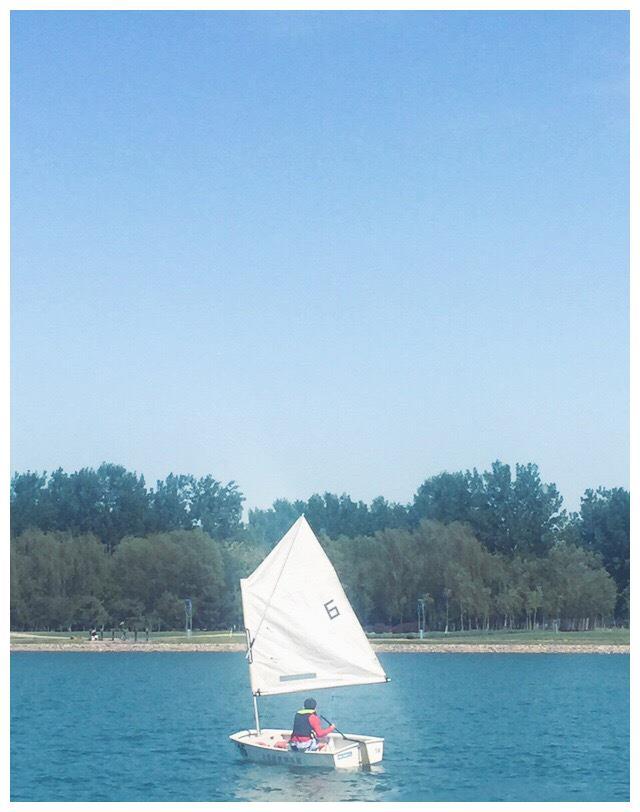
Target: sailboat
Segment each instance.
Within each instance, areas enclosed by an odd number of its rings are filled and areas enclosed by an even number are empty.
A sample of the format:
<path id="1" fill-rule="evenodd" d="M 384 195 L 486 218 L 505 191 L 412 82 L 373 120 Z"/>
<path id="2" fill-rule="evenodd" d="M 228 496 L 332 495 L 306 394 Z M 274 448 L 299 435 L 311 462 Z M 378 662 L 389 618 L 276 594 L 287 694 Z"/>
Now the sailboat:
<path id="1" fill-rule="evenodd" d="M 235 733 L 229 737 L 246 760 L 275 764 L 338 769 L 363 767 L 382 762 L 384 742 L 382 737 L 336 732 L 331 733 L 323 749 L 301 752 L 290 749 L 288 742 L 292 730 L 261 728 L 258 699 L 265 696 L 387 682 L 388 678 L 372 648 L 345 594 L 336 572 L 303 514 L 249 577 L 240 581 L 249 671 L 256 728 Z"/>

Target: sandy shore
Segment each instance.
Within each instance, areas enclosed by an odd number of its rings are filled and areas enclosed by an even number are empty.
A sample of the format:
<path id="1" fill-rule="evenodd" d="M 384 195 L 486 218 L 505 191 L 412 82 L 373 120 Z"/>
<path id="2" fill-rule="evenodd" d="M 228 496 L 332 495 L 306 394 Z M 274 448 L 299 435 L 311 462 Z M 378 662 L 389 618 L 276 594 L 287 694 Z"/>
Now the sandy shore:
<path id="1" fill-rule="evenodd" d="M 551 653 L 574 653 L 621 654 L 628 654 L 631 648 L 627 645 L 585 644 L 555 644 L 549 643 L 513 644 L 448 644 L 444 643 L 440 644 L 382 643 L 373 645 L 374 649 L 378 651 L 413 653 L 512 653 L 520 654 Z"/>
<path id="2" fill-rule="evenodd" d="M 629 645 L 533 643 L 529 644 L 494 644 L 373 642 L 372 646 L 377 652 L 445 654 L 449 653 L 542 654 L 555 653 L 562 654 L 628 654 L 630 649 Z M 47 652 L 93 652 L 97 653 L 120 652 L 245 652 L 244 644 L 236 643 L 192 643 L 128 642 L 118 640 L 97 642 L 81 641 L 76 643 L 66 642 L 55 643 L 11 642 L 11 651 Z"/>

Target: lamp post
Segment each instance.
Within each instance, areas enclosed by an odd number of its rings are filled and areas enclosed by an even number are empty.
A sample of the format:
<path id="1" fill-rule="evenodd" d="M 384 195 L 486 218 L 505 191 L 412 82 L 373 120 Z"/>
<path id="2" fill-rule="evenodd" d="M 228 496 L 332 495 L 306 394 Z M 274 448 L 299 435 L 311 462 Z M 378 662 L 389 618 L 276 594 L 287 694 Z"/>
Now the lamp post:
<path id="1" fill-rule="evenodd" d="M 425 619 L 425 599 L 421 598 L 417 601 L 418 622 L 419 638 L 422 639 L 424 638 Z"/>

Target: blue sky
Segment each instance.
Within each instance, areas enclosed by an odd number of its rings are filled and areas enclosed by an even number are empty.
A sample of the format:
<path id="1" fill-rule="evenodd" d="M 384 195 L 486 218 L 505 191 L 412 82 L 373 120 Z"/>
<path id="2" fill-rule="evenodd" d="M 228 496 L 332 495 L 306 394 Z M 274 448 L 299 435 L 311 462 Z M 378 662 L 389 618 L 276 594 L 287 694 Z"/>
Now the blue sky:
<path id="1" fill-rule="evenodd" d="M 406 503 L 426 477 L 447 469 L 488 468 L 492 460 L 538 462 L 545 481 L 555 481 L 571 510 L 586 487 L 628 485 L 628 15 L 623 12 L 405 12 L 399 13 L 13 12 L 12 28 L 12 469 L 72 469 L 108 460 L 143 473 L 150 484 L 172 471 L 237 480 L 250 506 L 267 506 L 276 497 L 301 498 L 327 490 L 369 500 L 379 494 Z"/>

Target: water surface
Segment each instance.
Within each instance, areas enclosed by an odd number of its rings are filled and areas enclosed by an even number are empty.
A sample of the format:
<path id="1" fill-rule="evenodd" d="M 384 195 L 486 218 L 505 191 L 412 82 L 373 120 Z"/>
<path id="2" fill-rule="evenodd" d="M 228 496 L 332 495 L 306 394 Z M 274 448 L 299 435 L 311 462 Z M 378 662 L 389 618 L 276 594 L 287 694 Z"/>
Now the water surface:
<path id="1" fill-rule="evenodd" d="M 11 799 L 15 801 L 352 801 L 624 801 L 629 799 L 629 658 L 625 655 L 380 654 L 391 683 L 315 693 L 322 713 L 336 722 L 343 731 L 385 736 L 385 760 L 369 773 L 299 771 L 241 761 L 226 736 L 254 723 L 245 657 L 235 653 L 72 653 L 18 652 L 11 655 Z M 262 725 L 285 728 L 304 697 L 294 694 L 261 700 Z"/>

